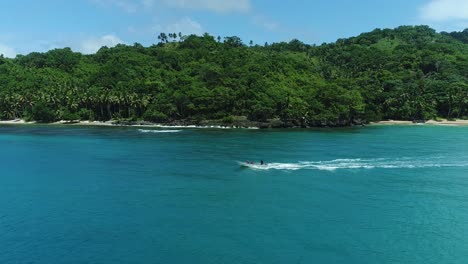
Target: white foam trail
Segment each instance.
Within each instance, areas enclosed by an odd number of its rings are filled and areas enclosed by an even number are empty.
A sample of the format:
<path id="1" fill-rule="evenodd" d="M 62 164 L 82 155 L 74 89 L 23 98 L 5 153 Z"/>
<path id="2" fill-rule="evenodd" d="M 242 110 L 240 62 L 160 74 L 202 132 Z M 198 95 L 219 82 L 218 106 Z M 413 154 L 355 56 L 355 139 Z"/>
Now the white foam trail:
<path id="1" fill-rule="evenodd" d="M 351 169 L 355 170 L 360 169 L 407 169 L 430 168 L 455 167 L 468 167 L 468 162 L 464 161 L 446 161 L 442 158 L 436 157 L 437 158 L 419 159 L 404 158 L 394 159 L 386 159 L 382 158 L 374 159 L 339 159 L 327 161 L 312 161 L 293 163 L 269 163 L 264 165 L 239 162 L 240 166 L 247 167 L 257 170 L 289 170 L 293 171 L 307 169 L 329 171 L 334 171 L 342 169 Z"/>
<path id="2" fill-rule="evenodd" d="M 181 130 L 151 130 L 139 129 L 138 131 L 142 133 L 177 133 L 183 131 Z"/>

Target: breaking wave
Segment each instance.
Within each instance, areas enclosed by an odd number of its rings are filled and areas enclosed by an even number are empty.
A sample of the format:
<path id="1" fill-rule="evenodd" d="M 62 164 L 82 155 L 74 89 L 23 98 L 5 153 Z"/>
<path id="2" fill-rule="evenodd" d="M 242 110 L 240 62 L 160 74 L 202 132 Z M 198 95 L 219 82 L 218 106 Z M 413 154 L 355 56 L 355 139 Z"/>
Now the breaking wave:
<path id="1" fill-rule="evenodd" d="M 379 159 L 339 159 L 327 161 L 306 161 L 294 163 L 267 163 L 266 165 L 254 164 L 249 164 L 245 162 L 238 162 L 242 166 L 257 170 L 289 170 L 294 171 L 307 169 L 314 170 L 333 171 L 343 169 L 406 169 L 429 168 L 456 167 L 468 167 L 468 161 L 447 161 L 441 158 L 423 159 L 412 159 L 408 158 L 394 159 L 389 159 L 381 158 Z"/>
<path id="2" fill-rule="evenodd" d="M 181 130 L 151 130 L 139 129 L 138 131 L 142 133 L 177 133 L 183 131 Z"/>

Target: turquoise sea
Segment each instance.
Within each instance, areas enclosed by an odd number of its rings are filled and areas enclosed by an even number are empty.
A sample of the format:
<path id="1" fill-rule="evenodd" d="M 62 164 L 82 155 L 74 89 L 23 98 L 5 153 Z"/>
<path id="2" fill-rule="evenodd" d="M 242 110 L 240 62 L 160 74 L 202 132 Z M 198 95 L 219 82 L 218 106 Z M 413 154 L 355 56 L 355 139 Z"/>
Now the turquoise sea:
<path id="1" fill-rule="evenodd" d="M 0 263 L 308 263 L 418 263 L 468 263 L 468 127 L 418 126 L 375 126 L 345 129 L 290 130 L 157 129 L 35 126 L 1 126 L 0 134 Z M 241 168 L 240 162 L 261 159 L 268 163 L 265 167 Z"/>

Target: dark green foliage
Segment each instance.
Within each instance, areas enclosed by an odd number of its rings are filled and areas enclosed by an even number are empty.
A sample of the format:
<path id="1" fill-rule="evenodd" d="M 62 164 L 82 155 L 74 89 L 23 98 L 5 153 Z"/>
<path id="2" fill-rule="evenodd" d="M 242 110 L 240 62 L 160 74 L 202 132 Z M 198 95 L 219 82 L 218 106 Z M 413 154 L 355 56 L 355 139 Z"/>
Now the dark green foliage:
<path id="1" fill-rule="evenodd" d="M 236 119 L 232 116 L 227 116 L 223 118 L 222 121 L 224 124 L 233 124 L 235 120 Z"/>
<path id="2" fill-rule="evenodd" d="M 52 108 L 43 103 L 38 103 L 32 107 L 31 116 L 30 116 L 32 120 L 35 120 L 39 122 L 49 123 L 50 122 L 56 121 L 56 117 L 54 112 Z"/>
<path id="3" fill-rule="evenodd" d="M 75 113 L 69 112 L 71 111 L 67 109 L 63 109 L 59 115 L 61 115 L 58 117 L 62 120 L 69 121 L 74 121 L 82 119 L 79 113 Z M 89 120 L 89 117 L 87 117 L 86 120 Z"/>
<path id="4" fill-rule="evenodd" d="M 227 124 L 233 123 L 239 117 L 246 117 L 253 121 L 279 120 L 298 125 L 348 125 L 358 120 L 374 121 L 384 119 L 420 120 L 439 117 L 452 118 L 466 118 L 468 114 L 468 32 L 438 33 L 426 26 L 404 26 L 394 29 L 379 29 L 348 39 L 341 39 L 334 43 L 312 46 L 295 39 L 289 42 L 255 45 L 251 42 L 246 46 L 239 37 L 216 38 L 207 34 L 200 36 L 183 36 L 179 33 L 162 34 L 158 36 L 159 44 L 146 48 L 137 43 L 130 46 L 120 45 L 113 48 L 102 47 L 94 56 L 72 52 L 69 48 L 52 50 L 45 53 L 33 53 L 13 59 L 0 57 L 0 119 L 28 118 L 44 122 L 59 120 L 108 120 L 112 119 L 129 120 L 143 119 L 155 122 L 169 122 L 181 120 L 196 122 L 208 119 L 216 119 Z"/>
<path id="5" fill-rule="evenodd" d="M 143 116 L 144 120 L 155 122 L 163 122 L 168 121 L 168 116 L 160 111 L 160 110 L 156 105 L 152 105 L 149 109 L 147 109 Z"/>

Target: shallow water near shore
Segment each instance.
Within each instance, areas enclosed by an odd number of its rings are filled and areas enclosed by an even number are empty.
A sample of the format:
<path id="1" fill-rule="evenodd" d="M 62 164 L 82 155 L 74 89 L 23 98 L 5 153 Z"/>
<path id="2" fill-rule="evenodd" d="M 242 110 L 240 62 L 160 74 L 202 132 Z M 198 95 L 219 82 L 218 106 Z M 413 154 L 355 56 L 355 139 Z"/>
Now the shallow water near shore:
<path id="1" fill-rule="evenodd" d="M 419 263 L 465 263 L 468 255 L 468 127 L 420 126 L 376 126 L 343 129 L 283 130 L 162 129 L 122 127 L 32 126 L 0 126 L 0 159 L 2 163 L 0 180 L 0 263 Z M 246 160 L 258 162 L 262 159 L 268 163 L 264 166 L 240 166 Z"/>

